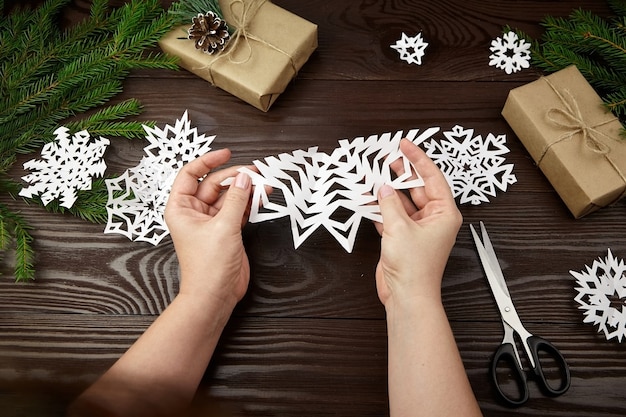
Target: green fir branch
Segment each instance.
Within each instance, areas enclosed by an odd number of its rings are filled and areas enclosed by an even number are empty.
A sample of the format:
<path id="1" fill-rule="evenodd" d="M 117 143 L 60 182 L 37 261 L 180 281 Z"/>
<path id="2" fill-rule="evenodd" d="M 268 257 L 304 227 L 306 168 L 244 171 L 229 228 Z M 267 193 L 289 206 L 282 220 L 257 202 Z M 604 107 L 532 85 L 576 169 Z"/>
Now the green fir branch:
<path id="1" fill-rule="evenodd" d="M 162 8 L 158 0 L 132 0 L 117 8 L 110 8 L 107 0 L 94 0 L 88 17 L 66 29 L 59 28 L 58 21 L 60 13 L 70 0 L 47 0 L 35 10 L 18 7 L 8 14 L 0 13 L 0 97 L 0 171 L 0 192 L 15 195 L 16 183 L 7 176 L 19 153 L 29 154 L 55 138 L 53 133 L 60 124 L 65 124 L 71 131 L 88 130 L 93 136 L 136 138 L 144 136 L 143 123 L 125 120 L 126 117 L 137 117 L 141 112 L 141 105 L 134 99 L 111 105 L 106 104 L 122 91 L 124 78 L 134 69 L 178 69 L 176 58 L 153 52 L 157 42 L 172 28 L 175 18 Z M 0 210 L 2 248 L 0 255 L 13 244 L 16 255 L 16 280 L 34 278 L 32 243 L 28 226 L 22 218 L 3 205 Z M 95 182 L 91 191 L 81 193 L 70 213 L 85 220 L 97 222 L 106 222 L 106 192 L 105 182 Z M 53 212 L 65 212 L 53 204 L 46 208 Z M 4 1 L 0 0 L 0 7 L 4 10 Z M 11 243 L 7 246 L 7 235 Z"/>
<path id="2" fill-rule="evenodd" d="M 12 235 L 10 231 L 10 227 L 8 223 L 7 213 L 10 213 L 8 207 L 0 203 L 0 251 L 6 251 L 10 246 Z"/>
<path id="3" fill-rule="evenodd" d="M 619 116 L 622 117 L 626 116 L 626 88 L 614 93 L 608 94 L 605 96 L 604 101 L 607 107 L 610 110 Z"/>
<path id="4" fill-rule="evenodd" d="M 608 3 L 617 16 L 605 19 L 585 10 L 574 10 L 567 18 L 547 16 L 541 23 L 545 30 L 540 40 L 530 40 L 532 64 L 547 73 L 552 73 L 574 64 L 602 98 L 607 108 L 623 121 L 626 120 L 626 14 L 626 2 L 622 0 L 613 0 Z M 528 36 L 518 31 L 519 36 L 529 41 Z M 626 129 L 622 132 L 626 135 Z"/>
<path id="5" fill-rule="evenodd" d="M 129 99 L 117 104 L 102 108 L 95 113 L 85 117 L 81 120 L 64 123 L 70 131 L 75 132 L 86 130 L 93 136 L 118 137 L 123 137 L 131 139 L 145 137 L 145 132 L 144 125 L 153 126 L 155 122 L 143 122 L 123 121 L 126 117 L 139 115 L 142 109 L 141 104 L 136 99 Z"/>
<path id="6" fill-rule="evenodd" d="M 44 206 L 48 212 L 56 214 L 64 214 L 69 213 L 83 220 L 97 224 L 107 223 L 107 211 L 106 207 L 108 200 L 108 191 L 106 185 L 105 180 L 100 178 L 93 181 L 91 190 L 77 191 L 77 198 L 71 208 L 62 207 L 57 199 Z M 42 206 L 44 205 L 39 198 L 37 197 L 32 199 Z"/>
<path id="7" fill-rule="evenodd" d="M 35 258 L 32 246 L 33 239 L 30 233 L 31 228 L 21 216 L 12 212 L 5 204 L 0 204 L 0 260 L 2 260 L 2 255 L 8 251 L 13 244 L 15 255 L 14 277 L 16 282 L 32 280 L 35 278 L 34 258 Z"/>
<path id="8" fill-rule="evenodd" d="M 607 0 L 607 2 L 612 11 L 616 14 L 616 16 L 622 17 L 626 16 L 626 1 L 622 0 Z"/>
<path id="9" fill-rule="evenodd" d="M 189 23 L 191 23 L 191 19 L 199 14 L 205 14 L 210 11 L 214 12 L 219 17 L 223 19 L 223 13 L 218 0 L 180 0 L 172 4 L 168 12 L 176 19 L 175 23 L 179 25 Z"/>
<path id="10" fill-rule="evenodd" d="M 35 272 L 34 263 L 35 255 L 32 246 L 33 239 L 29 231 L 31 229 L 22 217 L 16 217 L 14 220 L 14 231 L 16 244 L 15 247 L 15 278 L 17 282 L 31 280 L 35 280 Z"/>

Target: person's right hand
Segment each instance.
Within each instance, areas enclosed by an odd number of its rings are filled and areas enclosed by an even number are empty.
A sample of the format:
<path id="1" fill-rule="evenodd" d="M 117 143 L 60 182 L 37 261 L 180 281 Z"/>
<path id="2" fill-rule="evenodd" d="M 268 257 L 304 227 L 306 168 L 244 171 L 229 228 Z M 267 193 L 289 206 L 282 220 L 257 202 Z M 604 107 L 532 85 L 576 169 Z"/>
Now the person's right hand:
<path id="1" fill-rule="evenodd" d="M 387 307 L 392 304 L 421 297 L 441 299 L 441 282 L 447 261 L 462 222 L 462 217 L 457 207 L 449 186 L 443 174 L 421 149 L 404 138 L 400 145 L 402 152 L 410 161 L 423 179 L 425 186 L 410 189 L 411 201 L 403 194 L 386 185 L 380 188 L 378 197 L 383 223 L 376 226 L 382 237 L 381 254 L 376 273 L 376 280 L 378 295 L 382 303 Z M 398 175 L 404 173 L 397 171 Z"/>

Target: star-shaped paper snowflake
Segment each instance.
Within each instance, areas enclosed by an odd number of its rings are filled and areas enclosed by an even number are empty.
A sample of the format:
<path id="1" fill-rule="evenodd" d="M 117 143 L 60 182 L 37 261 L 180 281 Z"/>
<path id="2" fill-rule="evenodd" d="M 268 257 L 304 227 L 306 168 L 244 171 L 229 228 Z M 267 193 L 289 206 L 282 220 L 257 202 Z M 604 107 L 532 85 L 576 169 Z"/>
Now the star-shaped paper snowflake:
<path id="1" fill-rule="evenodd" d="M 602 331 L 608 340 L 616 338 L 620 343 L 626 336 L 626 266 L 623 259 L 614 258 L 609 248 L 608 254 L 604 259 L 600 258 L 594 261 L 591 267 L 587 266 L 585 271 L 569 271 L 576 279 L 578 293 L 574 300 L 580 304 L 579 309 L 583 310 L 584 318 L 584 323 L 589 323 L 598 326 L 598 332 Z"/>
<path id="2" fill-rule="evenodd" d="M 106 164 L 102 158 L 110 142 L 107 138 L 92 139 L 87 131 L 81 131 L 70 137 L 69 129 L 65 127 L 59 127 L 54 133 L 56 137 L 55 141 L 45 144 L 41 151 L 42 160 L 33 159 L 24 163 L 24 169 L 35 171 L 21 178 L 31 184 L 19 191 L 19 195 L 28 198 L 39 195 L 44 205 L 48 205 L 52 200 L 60 199 L 60 205 L 66 208 L 71 208 L 77 199 L 77 191 L 91 189 L 93 178 L 103 176 L 106 169 Z"/>
<path id="3" fill-rule="evenodd" d="M 508 186 L 516 182 L 512 164 L 505 164 L 506 160 L 504 156 L 510 150 L 505 146 L 506 140 L 505 134 L 496 136 L 490 133 L 484 140 L 480 135 L 474 136 L 474 129 L 466 129 L 457 125 L 450 131 L 443 132 L 446 139 L 440 141 L 432 140 L 424 145 L 427 154 L 439 167 L 444 174 L 452 190 L 454 196 L 459 198 L 461 204 L 468 203 L 475 205 L 490 201 L 488 196 L 495 197 L 497 190 L 506 191 Z"/>
<path id="4" fill-rule="evenodd" d="M 148 242 L 157 245 L 169 232 L 164 217 L 164 211 L 174 179 L 183 165 L 211 150 L 210 145 L 216 136 L 198 135 L 197 129 L 192 127 L 186 111 L 181 119 L 177 120 L 174 126 L 167 125 L 164 129 L 143 126 L 147 133 L 146 139 L 151 143 L 143 149 L 146 154 L 137 166 L 129 169 L 122 175 L 114 179 L 106 180 L 108 195 L 107 210 L 109 218 L 104 233 L 117 233 L 125 235 L 132 240 Z"/>
<path id="5" fill-rule="evenodd" d="M 523 39 L 520 39 L 516 33 L 509 31 L 502 36 L 492 40 L 490 50 L 491 52 L 489 65 L 503 70 L 508 74 L 520 71 L 524 68 L 530 68 L 530 50 L 531 44 Z"/>
<path id="6" fill-rule="evenodd" d="M 402 131 L 357 138 L 351 141 L 341 140 L 338 147 L 330 154 L 318 151 L 317 147 L 282 154 L 253 162 L 259 173 L 242 169 L 250 175 L 255 186 L 251 204 L 250 222 L 258 222 L 287 216 L 290 218 L 294 245 L 297 249 L 317 228 L 324 227 L 347 251 L 351 253 L 359 226 L 364 218 L 382 222 L 376 194 L 381 185 L 388 184 L 398 189 L 423 186 L 422 180 L 399 150 L 400 140 L 405 137 L 417 144 L 437 133 L 438 128 L 432 128 L 420 133 L 418 128 L 411 130 L 404 135 Z M 403 166 L 403 173 L 397 177 L 391 172 L 390 164 L 400 159 Z M 272 195 L 267 194 L 265 186 L 273 187 Z"/>
<path id="7" fill-rule="evenodd" d="M 422 38 L 422 34 L 420 33 L 413 37 L 410 37 L 403 33 L 402 32 L 401 39 L 396 41 L 391 47 L 399 52 L 400 58 L 410 64 L 415 63 L 413 64 L 421 65 L 425 49 L 428 45 Z"/>

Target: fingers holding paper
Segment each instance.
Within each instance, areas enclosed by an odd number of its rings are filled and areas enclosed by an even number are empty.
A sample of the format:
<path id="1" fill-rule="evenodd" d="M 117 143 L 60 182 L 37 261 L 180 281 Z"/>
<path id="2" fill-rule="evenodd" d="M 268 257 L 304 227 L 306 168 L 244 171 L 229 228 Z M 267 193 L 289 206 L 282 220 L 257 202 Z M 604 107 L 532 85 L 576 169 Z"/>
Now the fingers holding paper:
<path id="1" fill-rule="evenodd" d="M 382 237 L 381 256 L 377 269 L 377 287 L 381 301 L 385 304 L 394 294 L 398 297 L 408 297 L 425 292 L 437 297 L 440 287 L 440 282 L 447 259 L 461 224 L 462 218 L 445 178 L 439 169 L 422 150 L 408 140 L 402 140 L 401 145 L 402 152 L 424 181 L 424 187 L 416 187 L 409 190 L 410 199 L 388 185 L 381 187 L 378 194 L 378 200 L 384 224 L 378 224 L 377 228 Z M 424 280 L 416 279 L 416 275 L 429 278 Z"/>

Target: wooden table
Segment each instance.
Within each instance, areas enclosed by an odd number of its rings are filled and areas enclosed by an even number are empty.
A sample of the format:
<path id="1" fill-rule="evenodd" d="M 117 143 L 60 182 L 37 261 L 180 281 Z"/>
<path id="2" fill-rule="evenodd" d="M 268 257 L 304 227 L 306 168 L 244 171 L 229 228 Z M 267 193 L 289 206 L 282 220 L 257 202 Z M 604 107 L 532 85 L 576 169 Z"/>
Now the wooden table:
<path id="1" fill-rule="evenodd" d="M 553 416 L 626 415 L 626 349 L 583 322 L 583 315 L 577 308 L 572 270 L 581 270 L 611 249 L 618 258 L 626 257 L 624 202 L 575 221 L 500 114 L 509 90 L 538 78 L 531 69 L 510 76 L 488 65 L 490 43 L 507 24 L 537 37 L 543 32 L 538 23 L 546 14 L 565 16 L 577 6 L 605 15 L 609 11 L 601 1 L 500 1 L 496 0 L 388 1 L 275 0 L 276 4 L 319 25 L 319 48 L 269 112 L 265 114 L 185 71 L 148 71 L 132 73 L 119 99 L 136 97 L 145 105 L 144 119 L 172 124 L 186 110 L 201 133 L 218 135 L 213 145 L 233 149 L 233 164 L 246 164 L 255 159 L 317 145 L 330 152 L 340 139 L 414 128 L 465 126 L 481 134 L 506 134 L 518 182 L 487 204 L 460 206 L 465 219 L 444 278 L 443 298 L 471 383 L 485 415 Z M 297 250 L 293 247 L 287 219 L 246 226 L 244 235 L 253 270 L 249 292 L 234 313 L 198 393 L 198 403 L 220 406 L 224 416 L 379 416 L 388 414 L 386 375 L 387 354 L 385 316 L 375 292 L 374 271 L 379 256 L 379 237 L 370 223 L 361 226 L 353 252 L 348 255 L 328 233 L 319 230 Z M 38 274 L 35 282 L 15 285 L 8 262 L 1 264 L 0 295 L 0 414 L 11 416 L 60 416 L 69 401 L 104 372 L 133 342 L 176 295 L 178 278 L 177 260 L 169 237 L 157 246 L 132 242 L 120 235 L 103 235 L 103 226 L 89 224 L 70 216 L 46 214 L 42 209 L 2 196 L 1 201 L 22 212 L 35 230 Z M 468 223 L 486 222 L 521 317 L 530 331 L 546 337 L 561 349 L 571 367 L 572 385 L 566 396 L 546 399 L 531 381 L 531 399 L 521 409 L 509 410 L 498 402 L 488 378 L 489 359 L 503 336 L 501 323 L 470 235 Z M 139 162 L 146 142 L 115 140 L 106 155 L 110 173 L 120 173 Z M 421 31 L 428 44 L 422 67 L 404 63 L 390 46 L 404 32 L 412 36 Z M 70 20 L 85 14 L 89 3 L 75 0 L 66 12 Z"/>

